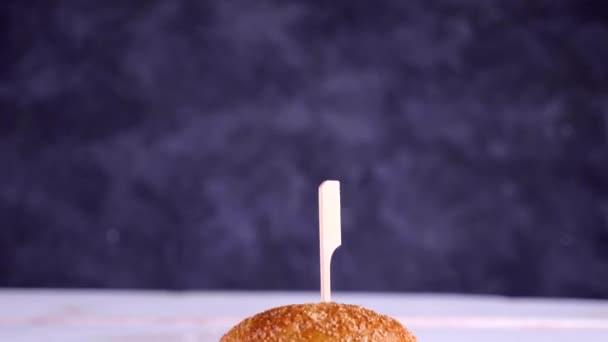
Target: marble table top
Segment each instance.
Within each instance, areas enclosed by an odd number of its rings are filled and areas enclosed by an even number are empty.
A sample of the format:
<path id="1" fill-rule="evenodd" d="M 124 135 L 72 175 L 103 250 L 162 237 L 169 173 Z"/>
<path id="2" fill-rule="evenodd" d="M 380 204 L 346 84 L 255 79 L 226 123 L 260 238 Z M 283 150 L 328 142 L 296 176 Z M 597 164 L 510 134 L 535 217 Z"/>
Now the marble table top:
<path id="1" fill-rule="evenodd" d="M 23 342 L 59 341 L 64 342 L 97 342 L 174 341 L 178 342 L 217 341 L 224 332 L 245 317 L 278 305 L 319 301 L 318 293 L 288 292 L 177 292 L 78 290 L 30 290 L 0 289 L 0 341 Z M 539 299 L 514 299 L 498 297 L 421 294 L 360 293 L 334 293 L 333 301 L 358 304 L 397 318 L 415 333 L 421 341 L 468 341 L 516 341 L 521 342 L 608 341 L 608 301 Z"/>

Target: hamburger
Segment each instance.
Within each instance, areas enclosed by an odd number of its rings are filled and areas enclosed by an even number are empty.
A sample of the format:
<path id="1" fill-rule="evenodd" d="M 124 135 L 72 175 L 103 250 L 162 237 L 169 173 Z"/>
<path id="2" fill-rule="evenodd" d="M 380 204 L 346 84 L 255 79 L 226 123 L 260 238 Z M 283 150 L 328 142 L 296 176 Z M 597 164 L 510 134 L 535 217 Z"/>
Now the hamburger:
<path id="1" fill-rule="evenodd" d="M 321 303 L 296 304 L 277 307 L 262 312 L 245 319 L 232 328 L 221 338 L 220 342 L 360 342 L 417 342 L 416 337 L 396 320 L 390 317 L 356 305 L 335 303 L 330 300 L 330 262 L 333 251 L 341 244 L 340 229 L 340 198 L 338 181 L 326 181 L 319 187 L 320 211 L 320 257 Z"/>
<path id="2" fill-rule="evenodd" d="M 220 342 L 334 342 L 345 341 L 354 342 L 358 341 L 377 342 L 417 342 L 416 337 L 396 320 L 388 316 L 380 314 L 360 306 L 348 304 L 341 304 L 333 302 L 322 302 L 320 303 L 298 304 L 275 307 L 245 319 L 232 328 L 221 338 Z"/>

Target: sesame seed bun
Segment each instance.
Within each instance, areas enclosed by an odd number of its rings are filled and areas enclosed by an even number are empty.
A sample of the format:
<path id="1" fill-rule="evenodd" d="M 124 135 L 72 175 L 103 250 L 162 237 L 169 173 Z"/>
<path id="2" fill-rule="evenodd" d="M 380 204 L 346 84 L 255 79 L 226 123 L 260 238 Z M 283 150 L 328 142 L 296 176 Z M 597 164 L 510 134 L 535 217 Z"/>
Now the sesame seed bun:
<path id="1" fill-rule="evenodd" d="M 417 342 L 416 337 L 398 322 L 394 319 L 359 306 L 346 304 L 328 303 L 316 303 L 312 304 L 302 304 L 277 307 L 257 314 L 244 320 L 235 326 L 223 336 L 220 342 L 277 342 L 281 341 L 298 342 L 362 341 L 375 342 Z"/>

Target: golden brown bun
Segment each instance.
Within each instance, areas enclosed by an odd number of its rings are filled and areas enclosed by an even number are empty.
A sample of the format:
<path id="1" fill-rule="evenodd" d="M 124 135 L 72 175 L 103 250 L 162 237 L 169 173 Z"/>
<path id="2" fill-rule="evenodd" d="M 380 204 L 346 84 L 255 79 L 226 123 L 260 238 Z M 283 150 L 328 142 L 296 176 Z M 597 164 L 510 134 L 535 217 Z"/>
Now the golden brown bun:
<path id="1" fill-rule="evenodd" d="M 234 327 L 223 336 L 220 342 L 330 342 L 346 341 L 353 342 L 359 341 L 378 342 L 417 342 L 416 337 L 394 319 L 356 305 L 329 303 L 315 303 L 283 306 L 274 308 L 245 319 Z"/>

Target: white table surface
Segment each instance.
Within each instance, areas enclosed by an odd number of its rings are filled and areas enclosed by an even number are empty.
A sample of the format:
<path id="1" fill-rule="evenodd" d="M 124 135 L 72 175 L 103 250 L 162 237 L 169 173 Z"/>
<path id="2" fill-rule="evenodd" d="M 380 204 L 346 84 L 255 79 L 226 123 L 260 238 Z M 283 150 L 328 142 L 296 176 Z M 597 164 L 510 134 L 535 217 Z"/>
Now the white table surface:
<path id="1" fill-rule="evenodd" d="M 60 342 L 139 341 L 217 341 L 226 330 L 245 317 L 278 305 L 318 301 L 319 297 L 317 293 L 237 292 L 184 292 L 29 290 L 0 289 L 0 342 L 37 342 L 56 341 Z M 608 301 L 517 299 L 466 296 L 353 293 L 336 293 L 333 299 L 339 302 L 359 304 L 399 319 L 418 336 L 420 341 L 468 341 L 519 341 L 547 341 L 608 342 Z"/>

